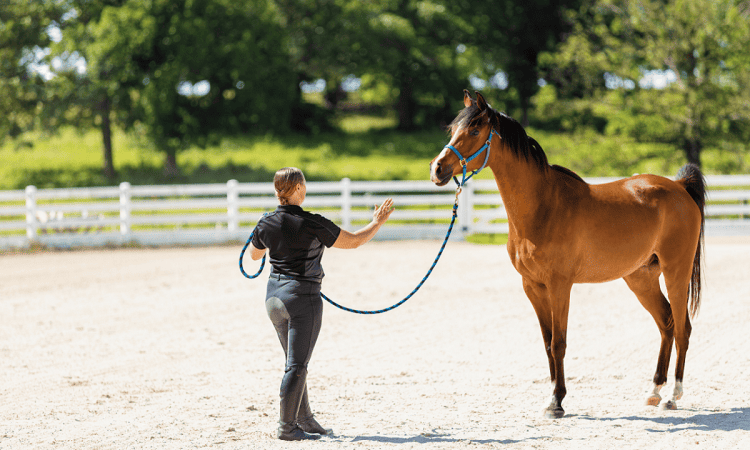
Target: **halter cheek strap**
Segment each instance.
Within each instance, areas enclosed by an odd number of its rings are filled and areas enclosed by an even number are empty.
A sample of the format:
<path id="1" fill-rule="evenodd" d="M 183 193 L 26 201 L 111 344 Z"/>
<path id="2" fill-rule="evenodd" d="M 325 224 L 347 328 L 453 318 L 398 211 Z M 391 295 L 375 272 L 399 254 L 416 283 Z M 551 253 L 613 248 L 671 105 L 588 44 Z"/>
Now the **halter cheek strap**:
<path id="1" fill-rule="evenodd" d="M 488 161 L 490 153 L 490 147 L 493 134 L 498 134 L 495 130 L 491 129 L 488 138 L 482 147 L 473 154 L 467 158 L 464 158 L 458 150 L 452 145 L 447 145 L 443 148 L 451 149 L 458 158 L 463 170 L 462 180 L 460 183 L 455 176 L 453 178 L 459 188 L 463 186 L 470 178 L 484 169 Z M 479 169 L 472 171 L 470 175 L 467 178 L 467 167 L 468 163 L 475 159 L 486 150 L 486 155 L 483 164 Z"/>

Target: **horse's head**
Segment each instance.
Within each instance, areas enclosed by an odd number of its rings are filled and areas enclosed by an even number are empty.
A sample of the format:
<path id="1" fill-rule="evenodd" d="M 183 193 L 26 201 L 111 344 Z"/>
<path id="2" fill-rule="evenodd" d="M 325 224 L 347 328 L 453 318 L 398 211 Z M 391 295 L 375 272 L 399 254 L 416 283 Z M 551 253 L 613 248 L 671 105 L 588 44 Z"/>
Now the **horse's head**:
<path id="1" fill-rule="evenodd" d="M 449 144 L 445 146 L 441 153 L 430 162 L 430 180 L 440 186 L 447 184 L 452 177 L 470 171 L 479 171 L 486 164 L 489 154 L 489 145 L 482 146 L 490 142 L 492 129 L 490 122 L 489 106 L 481 94 L 476 91 L 476 100 L 472 99 L 468 91 L 464 89 L 464 102 L 465 108 L 458 115 L 449 126 L 451 137 Z M 486 155 L 480 153 L 486 150 Z"/>

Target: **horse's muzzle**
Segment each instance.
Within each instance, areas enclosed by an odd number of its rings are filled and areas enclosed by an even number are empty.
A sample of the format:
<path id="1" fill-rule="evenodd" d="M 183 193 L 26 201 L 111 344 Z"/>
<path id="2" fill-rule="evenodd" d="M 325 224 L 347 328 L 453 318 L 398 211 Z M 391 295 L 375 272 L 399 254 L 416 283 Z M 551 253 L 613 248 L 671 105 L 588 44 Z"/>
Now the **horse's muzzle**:
<path id="1" fill-rule="evenodd" d="M 436 163 L 431 164 L 431 175 L 430 180 L 439 186 L 443 186 L 447 184 L 450 180 L 453 175 L 453 165 L 445 165 L 439 162 L 434 162 Z"/>

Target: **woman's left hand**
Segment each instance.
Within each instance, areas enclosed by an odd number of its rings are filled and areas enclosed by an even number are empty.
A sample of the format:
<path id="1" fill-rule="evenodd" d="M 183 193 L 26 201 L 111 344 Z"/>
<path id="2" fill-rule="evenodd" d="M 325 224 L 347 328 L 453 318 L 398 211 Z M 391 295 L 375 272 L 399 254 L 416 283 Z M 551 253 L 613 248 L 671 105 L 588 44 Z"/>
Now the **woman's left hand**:
<path id="1" fill-rule="evenodd" d="M 391 214 L 394 210 L 392 198 L 387 198 L 383 204 L 376 208 L 373 214 L 373 221 L 377 222 L 380 225 L 384 224 L 389 218 Z"/>

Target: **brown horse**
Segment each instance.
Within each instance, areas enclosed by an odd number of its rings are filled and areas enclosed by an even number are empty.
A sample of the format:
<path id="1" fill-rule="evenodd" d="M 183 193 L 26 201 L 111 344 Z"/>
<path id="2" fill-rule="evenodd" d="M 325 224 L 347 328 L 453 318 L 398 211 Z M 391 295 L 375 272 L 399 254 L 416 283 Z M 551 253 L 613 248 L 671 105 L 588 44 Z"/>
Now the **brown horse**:
<path id="1" fill-rule="evenodd" d="M 676 345 L 675 385 L 672 399 L 663 404 L 665 409 L 676 409 L 676 401 L 681 398 L 683 374 L 691 327 L 688 310 L 693 317 L 700 306 L 701 268 L 701 251 L 703 244 L 705 181 L 698 167 L 689 163 L 681 169 L 676 181 L 653 175 L 639 175 L 606 184 L 590 185 L 568 169 L 549 165 L 541 147 L 515 120 L 491 108 L 480 93 L 474 101 L 468 91 L 464 91 L 464 108 L 450 125 L 451 142 L 431 163 L 431 180 L 441 186 L 457 175 L 481 168 L 483 160 L 492 171 L 508 215 L 509 229 L 507 248 L 512 263 L 523 279 L 523 287 L 538 317 L 547 354 L 554 391 L 544 416 L 555 418 L 563 417 L 562 401 L 566 394 L 563 359 L 566 351 L 566 337 L 571 287 L 575 283 L 597 283 L 623 278 L 643 306 L 653 317 L 662 336 L 652 394 L 647 398 L 647 404 L 657 406 L 661 400 L 659 392 L 666 382 L 673 341 Z M 663 296 L 659 282 L 660 273 L 664 276 L 669 301 Z M 478 155 L 484 144 L 488 144 L 489 155 Z"/>

